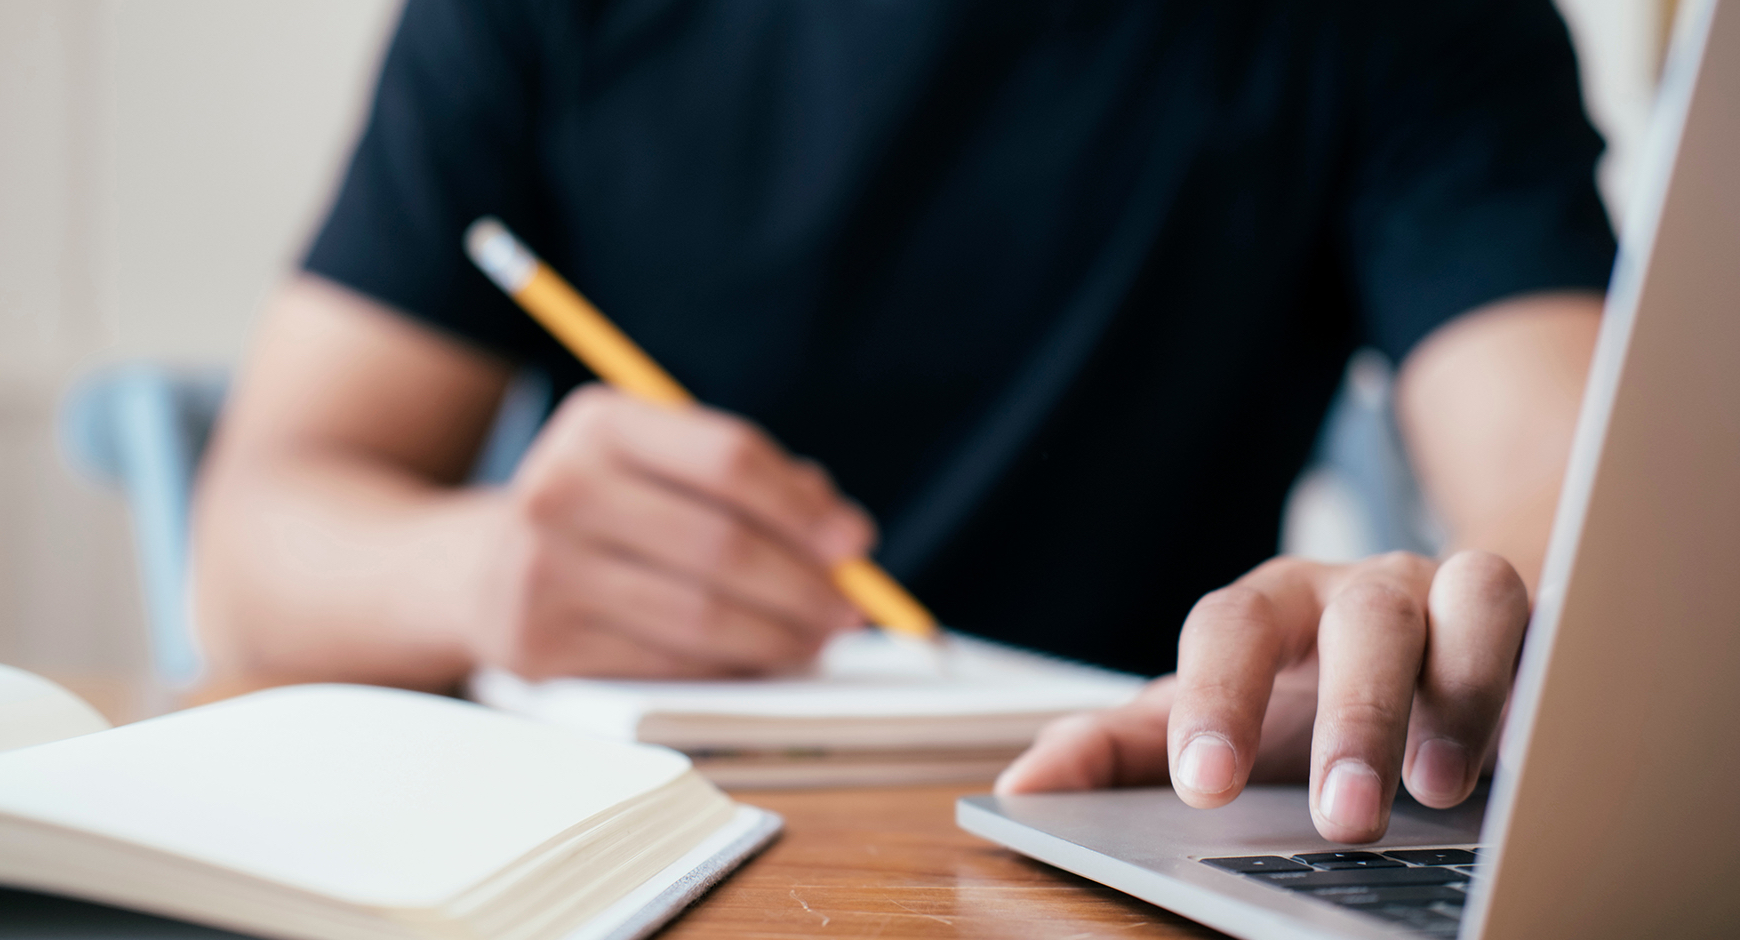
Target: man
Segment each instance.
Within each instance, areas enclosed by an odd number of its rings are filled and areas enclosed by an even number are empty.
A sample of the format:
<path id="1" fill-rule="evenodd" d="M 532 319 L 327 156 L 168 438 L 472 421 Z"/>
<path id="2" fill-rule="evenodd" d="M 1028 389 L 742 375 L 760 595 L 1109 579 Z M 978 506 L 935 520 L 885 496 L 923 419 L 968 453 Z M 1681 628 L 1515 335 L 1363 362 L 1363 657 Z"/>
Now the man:
<path id="1" fill-rule="evenodd" d="M 1582 116 L 1566 33 L 1546 0 L 1239 2 L 478 2 L 412 0 L 384 65 L 374 112 L 334 208 L 297 278 L 269 310 L 206 467 L 198 523 L 199 616 L 217 668 L 447 688 L 479 662 L 544 675 L 697 676 L 762 672 L 800 662 L 859 617 L 827 582 L 826 568 L 883 540 L 878 555 L 952 626 L 1130 670 L 1163 674 L 1132 707 L 1060 723 L 1002 778 L 1005 791 L 1171 781 L 1196 806 L 1229 802 L 1251 777 L 1311 776 L 1315 824 L 1331 840 L 1376 839 L 1399 781 L 1431 806 L 1465 799 L 1491 750 L 1538 570 L 1614 246 L 1591 182 L 1599 142 Z M 1271 560 L 1280 507 L 1352 347 L 1374 344 L 1399 361 L 1398 414 L 1421 479 L 1459 549 L 1445 561 L 1394 555 L 1344 567 Z M 481 214 L 499 215 L 712 407 L 662 411 L 601 388 L 463 260 L 461 231 Z M 565 397 L 505 489 L 462 485 L 512 368 L 538 366 Z"/>

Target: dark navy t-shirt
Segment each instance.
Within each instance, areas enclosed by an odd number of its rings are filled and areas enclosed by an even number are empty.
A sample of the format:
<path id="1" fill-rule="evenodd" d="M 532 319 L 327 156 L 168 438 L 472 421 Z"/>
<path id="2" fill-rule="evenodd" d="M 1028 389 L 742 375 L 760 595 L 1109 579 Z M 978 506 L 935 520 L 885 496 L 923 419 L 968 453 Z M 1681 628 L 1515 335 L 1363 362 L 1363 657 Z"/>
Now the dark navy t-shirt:
<path id="1" fill-rule="evenodd" d="M 1282 499 L 1302 464 L 1350 349 L 1370 343 L 1399 360 L 1429 331 L 1465 310 L 1519 292 L 1604 286 L 1615 246 L 1592 183 L 1600 142 L 1583 117 L 1571 47 L 1549 0 L 761 0 L 411 0 L 384 64 L 372 117 L 306 267 L 509 359 L 547 370 L 560 394 L 588 375 L 464 260 L 461 232 L 477 216 L 498 214 L 705 402 L 750 416 L 795 452 L 818 458 L 883 525 L 882 559 L 952 626 L 1150 674 L 1172 668 L 1178 627 L 1193 600 L 1273 554 Z"/>

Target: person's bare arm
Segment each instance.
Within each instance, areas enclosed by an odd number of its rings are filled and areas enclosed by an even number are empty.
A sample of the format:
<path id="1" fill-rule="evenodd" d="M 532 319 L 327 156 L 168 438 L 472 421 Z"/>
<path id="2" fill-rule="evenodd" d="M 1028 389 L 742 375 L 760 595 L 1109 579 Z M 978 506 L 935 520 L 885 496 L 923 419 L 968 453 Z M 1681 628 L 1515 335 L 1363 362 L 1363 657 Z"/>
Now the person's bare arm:
<path id="1" fill-rule="evenodd" d="M 825 577 L 828 563 L 866 550 L 871 527 L 814 466 L 789 457 L 750 424 L 707 408 L 660 409 L 591 385 L 571 396 L 554 415 L 509 486 L 494 491 L 462 485 L 509 378 L 506 365 L 330 282 L 302 275 L 273 302 L 231 397 L 201 474 L 195 513 L 196 616 L 213 671 L 443 688 L 483 661 L 534 675 L 705 675 L 760 671 L 802 661 L 830 632 L 859 622 Z"/>
<path id="2" fill-rule="evenodd" d="M 1398 553 L 1343 566 L 1276 558 L 1196 605 L 1182 630 L 1178 673 L 1155 680 L 1131 706 L 1057 721 L 998 781 L 1005 793 L 1171 782 L 1185 802 L 1204 808 L 1230 803 L 1250 780 L 1309 779 L 1313 820 L 1325 838 L 1363 842 L 1382 836 L 1399 782 L 1428 806 L 1451 806 L 1469 796 L 1496 738 L 1529 610 L 1528 587 L 1538 578 L 1599 320 L 1600 299 L 1584 293 L 1518 297 L 1471 312 L 1433 333 L 1404 363 L 1397 382 L 1397 415 L 1428 497 L 1451 529 L 1453 550 L 1443 562 Z"/>
<path id="3" fill-rule="evenodd" d="M 1552 294 L 1520 299 L 1481 310 L 1444 326 L 1406 361 L 1397 381 L 1397 416 L 1421 484 L 1452 537 L 1451 549 L 1480 548 L 1507 558 L 1531 590 L 1538 580 L 1599 326 L 1602 299 L 1593 294 Z"/>

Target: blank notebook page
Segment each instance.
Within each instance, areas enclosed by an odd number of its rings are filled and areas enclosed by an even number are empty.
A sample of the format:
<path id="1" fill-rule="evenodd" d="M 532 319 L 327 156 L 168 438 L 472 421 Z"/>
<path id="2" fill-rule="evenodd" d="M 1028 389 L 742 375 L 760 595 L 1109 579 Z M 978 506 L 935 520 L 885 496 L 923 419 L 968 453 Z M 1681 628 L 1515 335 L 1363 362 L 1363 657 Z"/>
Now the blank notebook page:
<path id="1" fill-rule="evenodd" d="M 457 701 L 391 690 L 343 686 L 306 686 L 276 690 L 78 738 L 0 755 L 0 811 L 146 845 L 288 885 L 372 906 L 421 908 L 434 907 L 584 820 L 673 781 L 690 769 L 688 760 L 675 752 L 596 740 L 559 727 L 539 725 Z"/>

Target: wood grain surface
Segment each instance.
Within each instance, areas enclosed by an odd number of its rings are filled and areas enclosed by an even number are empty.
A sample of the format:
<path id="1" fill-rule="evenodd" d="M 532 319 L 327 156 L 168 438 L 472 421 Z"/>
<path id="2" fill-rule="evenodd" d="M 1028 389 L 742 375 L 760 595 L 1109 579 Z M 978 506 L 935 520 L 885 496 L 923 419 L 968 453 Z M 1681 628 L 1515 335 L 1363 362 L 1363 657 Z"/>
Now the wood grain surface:
<path id="1" fill-rule="evenodd" d="M 895 788 L 733 792 L 738 800 L 783 814 L 787 826 L 780 840 L 740 869 L 660 934 L 663 940 L 700 938 L 903 937 L 1213 938 L 1225 936 L 1134 898 L 1022 856 L 959 830 L 954 823 L 954 799 L 985 788 L 927 786 Z"/>

